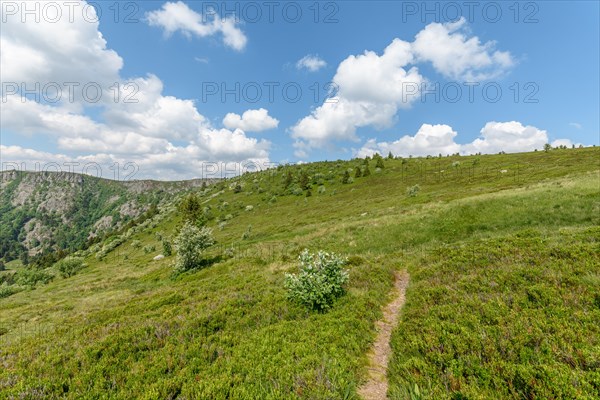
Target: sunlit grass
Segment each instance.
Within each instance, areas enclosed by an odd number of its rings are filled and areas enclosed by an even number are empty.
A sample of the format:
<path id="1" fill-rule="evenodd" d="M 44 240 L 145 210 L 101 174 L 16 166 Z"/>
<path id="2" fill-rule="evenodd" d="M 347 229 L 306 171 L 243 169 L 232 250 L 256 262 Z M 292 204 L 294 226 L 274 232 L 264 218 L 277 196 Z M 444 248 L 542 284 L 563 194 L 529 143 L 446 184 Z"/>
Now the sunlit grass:
<path id="1" fill-rule="evenodd" d="M 435 398 L 446 398 L 457 392 L 475 398 L 517 395 L 533 389 L 540 397 L 592 393 L 598 378 L 562 356 L 552 338 L 543 356 L 529 352 L 521 339 L 502 345 L 511 354 L 529 353 L 517 369 L 513 356 L 494 355 L 497 362 L 471 360 L 487 352 L 466 349 L 472 342 L 487 346 L 508 332 L 527 333 L 527 323 L 547 312 L 542 307 L 522 307 L 523 314 L 498 314 L 502 330 L 486 331 L 486 341 L 477 336 L 484 320 L 504 310 L 506 287 L 523 297 L 534 281 L 533 295 L 545 300 L 548 289 L 554 316 L 531 329 L 567 329 L 573 321 L 587 321 L 573 331 L 584 355 L 564 354 L 591 362 L 587 354 L 598 350 L 590 323 L 598 314 L 579 315 L 591 300 L 586 292 L 597 286 L 598 276 L 590 268 L 597 263 L 597 231 L 587 229 L 600 223 L 600 150 L 592 148 L 506 155 L 481 156 L 478 166 L 469 168 L 475 156 L 385 161 L 385 169 L 377 174 L 371 161 L 372 175 L 345 185 L 340 182 L 342 171 L 363 161 L 318 163 L 247 175 L 237 179 L 245 186 L 239 194 L 228 188 L 230 182 L 210 188 L 201 198 L 216 218 L 209 222 L 218 244 L 206 253 L 212 263 L 203 269 L 174 276 L 174 256 L 152 261 L 162 248 L 156 232 L 173 239 L 182 219 L 171 213 L 156 227 L 137 233 L 101 260 L 90 255 L 87 267 L 69 279 L 56 278 L 50 283 L 0 299 L 0 396 L 34 396 L 35 392 L 50 398 L 273 398 L 353 398 L 366 375 L 366 353 L 375 336 L 374 324 L 389 296 L 395 270 L 406 269 L 412 274 L 406 308 L 393 339 L 394 354 L 390 370 L 391 394 L 400 399 L 415 382 Z M 297 256 L 303 248 L 332 251 L 357 258 L 350 267 L 349 292 L 338 300 L 327 314 L 312 313 L 288 301 L 283 287 L 284 273 L 297 271 Z M 315 183 L 310 198 L 283 193 L 282 180 L 286 169 L 330 176 L 320 194 Z M 445 351 L 429 351 L 426 345 L 444 340 L 460 349 L 460 363 L 451 364 Z M 559 365 L 555 372 L 541 373 L 537 387 L 528 381 L 539 365 Z M 581 383 L 579 393 L 553 386 L 556 376 L 561 386 L 574 376 Z M 494 388 L 515 381 L 517 371 L 523 380 L 519 390 L 494 392 Z M 444 317 L 454 320 L 450 338 L 439 326 Z M 420 190 L 416 197 L 407 196 L 406 188 L 419 183 Z M 488 262 L 480 253 L 494 254 L 498 247 L 501 255 Z M 568 254 L 556 263 L 551 249 Z M 232 216 L 220 230 L 217 217 Z M 156 251 L 145 255 L 142 247 L 154 244 Z M 234 247 L 233 258 L 223 257 L 225 248 Z M 566 289 L 546 286 L 564 280 Z M 464 341 L 454 331 L 474 335 Z M 132 240 L 140 240 L 141 248 L 131 246 Z M 450 167 L 458 159 L 462 168 Z M 250 234 L 241 238 L 251 224 Z"/>

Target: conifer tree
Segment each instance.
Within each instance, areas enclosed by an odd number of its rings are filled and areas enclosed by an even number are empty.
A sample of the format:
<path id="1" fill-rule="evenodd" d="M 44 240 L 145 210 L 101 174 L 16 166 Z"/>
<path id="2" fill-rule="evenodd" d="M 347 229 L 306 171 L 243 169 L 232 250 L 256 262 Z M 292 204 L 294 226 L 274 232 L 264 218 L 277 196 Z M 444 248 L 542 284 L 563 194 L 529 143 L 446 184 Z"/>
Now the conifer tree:
<path id="1" fill-rule="evenodd" d="M 363 177 L 371 176 L 370 175 L 371 173 L 369 168 L 368 163 L 365 167 L 365 168 L 362 175 L 363 175 Z"/>
<path id="2" fill-rule="evenodd" d="M 344 174 L 342 178 L 342 183 L 345 184 L 349 183 L 350 175 L 348 171 L 349 170 L 345 170 Z"/>
<path id="3" fill-rule="evenodd" d="M 293 177 L 291 171 L 287 171 L 284 181 L 284 188 L 286 188 L 286 189 L 291 185 L 293 181 Z"/>
<path id="4" fill-rule="evenodd" d="M 202 212 L 201 203 L 199 199 L 195 193 L 191 193 L 185 197 L 180 206 L 180 210 L 183 216 L 184 221 L 190 221 L 195 223 L 200 216 Z"/>
<path id="5" fill-rule="evenodd" d="M 302 171 L 299 182 L 300 186 L 302 189 L 303 190 L 307 190 L 310 188 L 310 184 L 308 174 L 304 171 Z"/>
<path id="6" fill-rule="evenodd" d="M 360 168 L 361 167 L 356 166 L 355 171 L 355 178 L 360 178 L 362 176 L 362 172 Z"/>

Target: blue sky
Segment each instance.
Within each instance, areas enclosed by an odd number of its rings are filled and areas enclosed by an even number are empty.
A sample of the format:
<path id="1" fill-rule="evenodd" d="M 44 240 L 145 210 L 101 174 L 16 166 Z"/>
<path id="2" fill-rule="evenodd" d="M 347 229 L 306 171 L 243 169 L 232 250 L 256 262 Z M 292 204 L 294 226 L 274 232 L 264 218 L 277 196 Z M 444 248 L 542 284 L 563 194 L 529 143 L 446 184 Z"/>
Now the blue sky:
<path id="1" fill-rule="evenodd" d="M 391 150 L 396 155 L 512 151 L 529 151 L 546 143 L 598 145 L 600 128 L 599 3 L 595 1 L 573 2 L 477 2 L 473 10 L 461 3 L 429 2 L 423 11 L 423 2 L 279 2 L 269 21 L 269 2 L 178 2 L 119 2 L 118 16 L 113 2 L 99 2 L 102 12 L 98 23 L 82 20 L 82 12 L 74 12 L 75 22 L 43 23 L 52 11 L 40 3 L 41 25 L 21 20 L 23 10 L 2 3 L 2 163 L 24 162 L 30 170 L 33 163 L 96 162 L 102 164 L 134 162 L 139 165 L 139 177 L 176 179 L 198 177 L 201 162 L 291 162 L 346 158 Z M 105 96 L 96 104 L 82 98 L 50 104 L 30 94 L 24 103 L 22 94 L 7 83 L 30 88 L 56 81 L 64 89 L 64 82 L 98 82 Z M 111 82 L 134 83 L 140 100 L 134 107 L 109 101 Z M 324 103 L 327 83 L 334 81 L 339 85 L 332 104 Z M 238 83 L 240 102 L 231 93 L 222 101 L 222 86 L 234 91 Z M 284 85 L 293 98 L 297 86 L 303 91 L 295 103 L 285 98 Z M 220 24 L 214 24 L 209 5 L 217 5 Z M 422 96 L 423 87 L 440 95 Z M 303 11 L 297 22 L 292 22 L 298 9 Z M 268 84 L 274 87 L 273 98 L 269 99 Z M 407 88 L 420 90 L 407 98 Z M 258 8 L 263 15 L 250 22 Z M 465 82 L 471 82 L 472 102 Z M 313 61 L 299 66 L 301 58 Z M 260 96 L 255 96 L 257 86 L 263 90 Z M 499 87 L 503 94 L 493 101 Z M 219 88 L 215 95 L 205 90 Z M 105 40 L 97 41 L 97 31 Z"/>

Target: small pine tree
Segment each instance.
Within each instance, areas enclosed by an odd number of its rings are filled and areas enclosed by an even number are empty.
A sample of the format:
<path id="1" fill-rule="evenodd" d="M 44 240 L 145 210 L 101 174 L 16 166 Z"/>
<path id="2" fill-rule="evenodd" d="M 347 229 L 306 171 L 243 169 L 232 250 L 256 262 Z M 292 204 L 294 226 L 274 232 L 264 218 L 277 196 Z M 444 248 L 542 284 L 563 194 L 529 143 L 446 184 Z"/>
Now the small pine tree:
<path id="1" fill-rule="evenodd" d="M 182 213 L 184 221 L 190 221 L 194 222 L 198 219 L 202 212 L 201 203 L 198 197 L 195 193 L 191 193 L 185 197 L 180 205 L 180 212 Z"/>
<path id="2" fill-rule="evenodd" d="M 27 252 L 28 251 L 22 251 L 24 252 L 20 253 L 19 258 L 23 266 L 24 265 L 28 265 L 29 263 L 29 256 Z"/>
<path id="3" fill-rule="evenodd" d="M 350 175 L 348 171 L 349 170 L 345 170 L 344 174 L 342 178 L 342 183 L 345 184 L 349 183 Z"/>
<path id="4" fill-rule="evenodd" d="M 310 188 L 310 184 L 308 174 L 304 171 L 301 172 L 299 183 L 302 190 L 307 190 Z"/>
<path id="5" fill-rule="evenodd" d="M 544 146 L 544 151 L 546 152 L 550 152 L 548 151 L 552 150 L 552 146 L 548 143 L 547 142 Z"/>
<path id="6" fill-rule="evenodd" d="M 0 271 L 5 271 L 6 268 L 3 260 L 0 260 Z"/>
<path id="7" fill-rule="evenodd" d="M 392 152 L 391 151 L 388 153 L 388 157 L 387 158 L 391 160 L 394 159 L 394 156 Z"/>
<path id="8" fill-rule="evenodd" d="M 362 172 L 360 168 L 360 167 L 357 166 L 355 169 L 355 173 L 354 177 L 356 178 L 360 178 L 362 176 Z"/>
<path id="9" fill-rule="evenodd" d="M 163 251 L 163 255 L 166 257 L 168 257 L 172 255 L 172 246 L 170 241 L 166 239 L 163 239 L 162 243 Z"/>
<path id="10" fill-rule="evenodd" d="M 371 173 L 368 165 L 366 165 L 362 175 L 364 176 L 362 177 L 366 177 L 371 175 Z"/>
<path id="11" fill-rule="evenodd" d="M 287 171 L 287 172 L 284 179 L 284 188 L 286 188 L 286 189 L 292 184 L 293 180 L 293 176 L 291 172 L 292 171 Z"/>
<path id="12" fill-rule="evenodd" d="M 384 169 L 384 165 L 383 160 L 381 157 L 378 157 L 376 165 L 376 168 Z"/>

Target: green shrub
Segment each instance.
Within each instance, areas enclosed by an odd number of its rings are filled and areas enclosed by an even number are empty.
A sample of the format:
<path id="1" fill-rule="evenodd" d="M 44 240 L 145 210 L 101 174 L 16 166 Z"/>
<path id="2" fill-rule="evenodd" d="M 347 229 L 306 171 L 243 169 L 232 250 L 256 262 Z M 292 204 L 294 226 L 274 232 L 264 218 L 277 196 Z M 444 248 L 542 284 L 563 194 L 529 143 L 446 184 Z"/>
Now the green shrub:
<path id="1" fill-rule="evenodd" d="M 153 245 L 145 245 L 143 249 L 144 253 L 147 254 L 151 253 L 155 251 L 155 246 Z"/>
<path id="2" fill-rule="evenodd" d="M 68 257 L 62 260 L 61 260 L 54 265 L 58 271 L 63 278 L 67 278 L 72 276 L 78 273 L 79 271 L 87 266 L 84 262 L 83 258 L 77 257 Z"/>
<path id="3" fill-rule="evenodd" d="M 249 239 L 251 237 L 252 229 L 252 225 L 248 225 L 248 226 L 245 232 L 243 233 L 242 238 L 244 240 Z"/>
<path id="4" fill-rule="evenodd" d="M 408 188 L 407 189 L 407 196 L 412 197 L 416 197 L 420 190 L 420 186 L 417 184 Z"/>
<path id="5" fill-rule="evenodd" d="M 50 282 L 54 277 L 53 275 L 45 271 L 31 268 L 23 268 L 17 272 L 15 279 L 15 283 L 18 285 L 26 286 L 31 288 L 35 287 L 38 283 L 46 284 Z"/>
<path id="6" fill-rule="evenodd" d="M 20 289 L 16 287 L 8 285 L 4 284 L 0 285 L 0 299 L 8 297 L 15 293 L 16 293 L 21 290 Z"/>
<path id="7" fill-rule="evenodd" d="M 166 239 L 163 238 L 162 244 L 163 250 L 163 254 L 166 258 L 167 257 L 172 255 L 172 246 L 170 241 Z"/>
<path id="8" fill-rule="evenodd" d="M 335 300 L 345 293 L 345 285 L 349 279 L 348 271 L 341 268 L 348 262 L 337 254 L 320 251 L 316 254 L 311 254 L 306 249 L 299 255 L 300 266 L 300 270 L 298 274 L 286 274 L 284 286 L 288 291 L 288 296 L 291 300 L 303 305 L 310 309 L 322 312 L 332 307 Z"/>
<path id="9" fill-rule="evenodd" d="M 8 273 L 0 274 L 0 285 L 3 284 L 11 285 L 14 284 L 16 273 L 17 272 L 11 272 L 13 273 Z"/>
<path id="10" fill-rule="evenodd" d="M 205 227 L 199 228 L 188 221 L 182 228 L 174 243 L 174 247 L 177 253 L 177 257 L 175 265 L 175 270 L 181 272 L 200 267 L 203 258 L 203 254 L 204 250 L 213 245 L 214 241 L 211 229 Z"/>
<path id="11" fill-rule="evenodd" d="M 233 247 L 228 247 L 230 248 L 226 248 L 223 253 L 224 257 L 229 258 L 233 258 L 235 254 L 235 251 Z"/>

